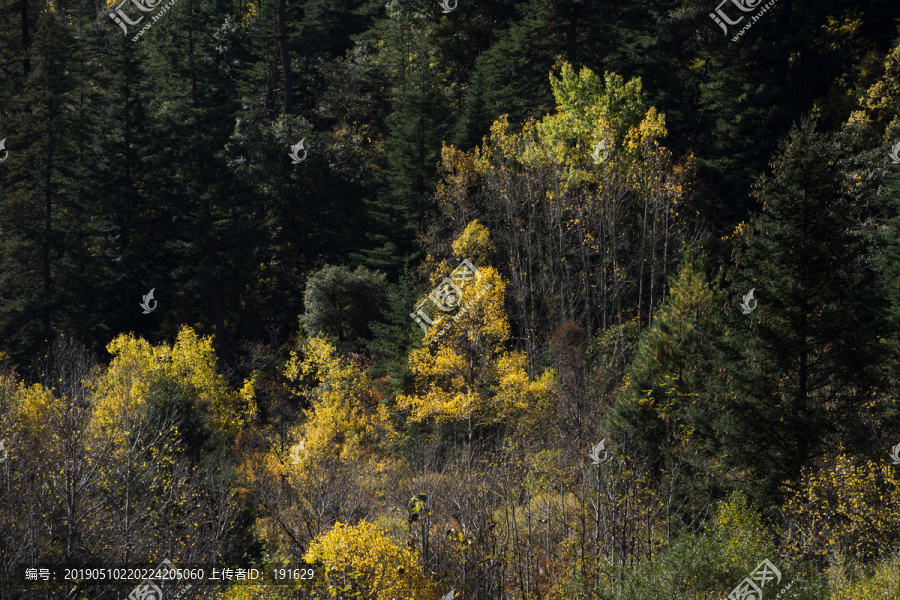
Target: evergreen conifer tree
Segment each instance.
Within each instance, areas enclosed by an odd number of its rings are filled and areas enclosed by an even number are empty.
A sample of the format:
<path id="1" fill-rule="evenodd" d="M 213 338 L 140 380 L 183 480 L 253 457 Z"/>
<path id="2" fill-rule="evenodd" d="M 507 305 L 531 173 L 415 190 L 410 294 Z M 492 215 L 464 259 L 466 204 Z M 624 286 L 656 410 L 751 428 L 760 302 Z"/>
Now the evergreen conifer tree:
<path id="1" fill-rule="evenodd" d="M 712 418 L 705 382 L 711 375 L 713 360 L 712 344 L 722 333 L 722 325 L 717 313 L 721 311 L 723 299 L 716 283 L 710 283 L 705 272 L 705 259 L 702 254 L 688 253 L 683 259 L 678 275 L 670 280 L 669 293 L 656 312 L 652 323 L 642 336 L 628 370 L 627 385 L 620 393 L 609 416 L 610 437 L 649 467 L 651 474 L 660 479 L 667 477 L 678 489 L 675 494 L 680 501 L 685 495 L 702 498 L 706 492 L 695 488 L 710 484 L 708 477 L 692 477 L 698 473 L 709 475 L 710 456 L 703 441 L 715 436 L 711 426 Z"/>
<path id="2" fill-rule="evenodd" d="M 761 178 L 754 194 L 762 210 L 748 225 L 739 226 L 732 287 L 748 308 L 738 309 L 738 300 L 722 316 L 728 328 L 717 359 L 723 376 L 715 379 L 716 401 L 721 410 L 716 426 L 722 459 L 744 478 L 757 499 L 772 501 L 799 479 L 801 468 L 823 452 L 838 450 L 838 444 L 859 444 L 861 405 L 881 383 L 884 302 L 864 237 L 854 230 L 854 221 L 838 171 L 836 153 L 828 140 L 814 131 L 814 122 L 807 120 L 794 128 L 772 165 L 773 174 Z M 746 295 L 753 290 L 756 309 L 744 315 L 754 304 Z"/>
<path id="3" fill-rule="evenodd" d="M 422 226 L 426 216 L 434 206 L 430 198 L 437 181 L 437 166 L 442 146 L 449 136 L 447 105 L 435 77 L 425 65 L 420 65 L 408 80 L 395 101 L 394 112 L 387 120 L 389 133 L 386 144 L 388 168 L 386 178 L 387 188 L 384 192 L 383 202 L 394 207 L 380 212 L 386 216 L 402 211 L 389 226 L 396 232 L 404 234 L 399 241 L 407 243 L 398 248 L 398 252 L 404 254 L 414 251 L 412 244 L 416 228 Z"/>

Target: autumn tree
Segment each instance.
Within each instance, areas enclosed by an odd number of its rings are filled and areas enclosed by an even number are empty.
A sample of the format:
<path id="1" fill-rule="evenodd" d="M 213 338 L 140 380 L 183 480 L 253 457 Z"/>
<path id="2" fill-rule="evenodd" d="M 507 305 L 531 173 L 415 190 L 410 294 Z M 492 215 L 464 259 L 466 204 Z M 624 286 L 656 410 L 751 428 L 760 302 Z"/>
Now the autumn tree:
<path id="1" fill-rule="evenodd" d="M 846 455 L 826 458 L 820 466 L 804 468 L 798 489 L 790 495 L 783 507 L 791 533 L 790 544 L 794 551 L 824 555 L 834 551 L 868 559 L 889 555 L 900 546 L 900 477 L 895 469 L 885 461 L 858 460 Z"/>
<path id="2" fill-rule="evenodd" d="M 72 562 L 88 558 L 97 549 L 102 523 L 93 493 L 109 450 L 109 439 L 94 439 L 85 433 L 93 413 L 94 359 L 84 347 L 66 336 L 61 336 L 54 341 L 42 366 L 43 382 L 20 387 L 17 420 L 22 436 L 13 452 L 29 467 L 31 474 L 25 497 L 30 499 L 27 520 L 35 527 L 27 537 L 46 540 L 40 553 L 46 558 L 53 556 Z"/>
<path id="3" fill-rule="evenodd" d="M 107 349 L 115 358 L 97 383 L 96 406 L 88 432 L 111 437 L 111 459 L 101 470 L 100 490 L 107 523 L 107 552 L 116 560 L 158 560 L 162 553 L 188 561 L 215 560 L 221 557 L 237 527 L 237 500 L 223 451 L 238 432 L 253 418 L 255 405 L 250 384 L 237 392 L 231 391 L 218 371 L 211 338 L 201 338 L 188 328 L 184 328 L 173 345 L 164 344 L 154 347 L 143 339 L 123 335 L 112 341 Z"/>
<path id="4" fill-rule="evenodd" d="M 285 367 L 285 375 L 295 393 L 306 407 L 305 421 L 294 426 L 285 438 L 270 437 L 268 451 L 245 462 L 242 469 L 249 492 L 254 494 L 265 510 L 257 522 L 257 529 L 275 542 L 282 556 L 298 561 L 313 539 L 340 519 L 363 516 L 368 513 L 371 479 L 364 485 L 365 462 L 371 454 L 370 445 L 391 429 L 384 417 L 383 406 L 373 401 L 368 379 L 360 369 L 339 355 L 337 349 L 321 334 L 308 340 L 296 351 L 292 351 Z"/>
<path id="5" fill-rule="evenodd" d="M 442 224 L 449 230 L 459 230 L 476 217 L 491 230 L 505 264 L 502 269 L 508 276 L 510 316 L 530 358 L 558 325 L 571 320 L 591 333 L 637 317 L 646 324 L 657 302 L 663 297 L 665 281 L 691 236 L 686 217 L 692 168 L 690 155 L 679 162 L 661 143 L 666 134 L 665 119 L 648 101 L 639 79 L 627 81 L 612 72 L 602 76 L 564 63 L 550 79 L 557 110 L 538 121 L 527 121 L 521 128 L 502 117 L 496 121 L 482 147 L 466 154 L 451 147 L 444 148 L 442 169 L 445 174 L 436 195 L 443 217 Z M 445 246 L 434 238 L 434 247 Z"/>
<path id="6" fill-rule="evenodd" d="M 505 283 L 496 269 L 488 265 L 479 266 L 476 273 L 463 263 L 450 276 L 456 278 L 461 294 L 453 299 L 453 305 L 459 307 L 451 317 L 449 311 L 441 315 L 435 309 L 433 323 L 425 334 L 422 347 L 412 351 L 409 358 L 410 368 L 416 376 L 416 394 L 400 395 L 397 405 L 410 411 L 411 417 L 416 422 L 431 421 L 438 424 L 463 425 L 470 452 L 476 431 L 485 426 L 510 422 L 527 414 L 545 414 L 552 404 L 553 374 L 548 370 L 540 379 L 533 381 L 528 377 L 526 356 L 523 352 L 508 351 L 509 327 L 505 311 Z M 485 255 L 488 238 L 486 228 L 474 222 L 454 243 L 454 251 L 458 257 Z M 458 294 L 445 287 L 442 292 Z M 446 278 L 441 285 L 448 286 Z"/>

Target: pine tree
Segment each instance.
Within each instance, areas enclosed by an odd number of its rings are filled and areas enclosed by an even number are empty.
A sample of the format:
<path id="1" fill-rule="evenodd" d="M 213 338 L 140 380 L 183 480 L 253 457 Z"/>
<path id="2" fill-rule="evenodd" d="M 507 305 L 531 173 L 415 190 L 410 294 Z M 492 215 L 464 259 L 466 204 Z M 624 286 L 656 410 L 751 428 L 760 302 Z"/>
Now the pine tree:
<path id="1" fill-rule="evenodd" d="M 386 144 L 388 168 L 384 200 L 402 209 L 402 219 L 391 224 L 395 232 L 402 234 L 406 244 L 397 250 L 401 253 L 411 252 L 415 229 L 420 226 L 434 203 L 429 199 L 437 180 L 437 167 L 443 142 L 449 138 L 447 105 L 436 78 L 425 65 L 420 65 L 409 79 L 394 103 L 394 112 L 387 120 L 389 132 Z"/>
<path id="2" fill-rule="evenodd" d="M 835 151 L 829 141 L 814 131 L 814 123 L 807 120 L 793 130 L 772 165 L 773 175 L 761 177 L 754 195 L 763 210 L 748 226 L 739 226 L 731 288 L 744 298 L 752 289 L 758 306 L 749 315 L 735 306 L 724 314 L 729 331 L 720 345 L 719 365 L 725 376 L 716 379 L 716 396 L 722 411 L 715 424 L 723 461 L 737 472 L 748 473 L 752 493 L 765 500 L 776 500 L 782 491 L 799 479 L 800 469 L 815 457 L 842 444 L 858 445 L 861 403 L 880 385 L 884 355 L 879 339 L 885 330 L 881 314 L 885 305 L 863 236 L 854 230 L 853 217 L 837 171 Z"/>
<path id="3" fill-rule="evenodd" d="M 419 328 L 410 326 L 413 322 L 409 315 L 418 300 L 418 295 L 407 273 L 403 273 L 397 284 L 389 284 L 387 291 L 387 304 L 384 308 L 384 322 L 373 322 L 368 325 L 374 334 L 366 346 L 375 358 L 376 363 L 370 371 L 371 377 L 381 389 L 388 405 L 392 405 L 396 397 L 401 393 L 408 393 L 412 392 L 413 374 L 408 365 L 407 356 L 417 341 Z M 381 376 L 386 379 L 380 381 Z"/>
<path id="4" fill-rule="evenodd" d="M 485 78 L 481 70 L 475 72 L 469 89 L 465 97 L 463 111 L 457 123 L 454 133 L 454 143 L 461 150 L 470 150 L 481 143 L 484 136 L 489 134 L 490 127 L 496 115 L 492 113 L 487 104 L 487 92 Z"/>
<path id="5" fill-rule="evenodd" d="M 3 189 L 0 199 L 0 313 L 0 339 L 4 340 L 14 364 L 24 365 L 26 357 L 41 354 L 57 328 L 80 333 L 89 327 L 90 305 L 72 300 L 73 294 L 86 292 L 82 270 L 89 254 L 91 219 L 85 218 L 90 212 L 84 202 L 87 170 L 81 150 L 92 128 L 90 110 L 86 112 L 80 47 L 72 32 L 54 15 L 47 13 L 42 16 L 32 45 L 31 66 L 25 94 L 13 97 L 5 109 L 9 116 L 3 127 L 15 135 L 0 134 L 0 138 L 7 137 Z"/>
<path id="6" fill-rule="evenodd" d="M 619 394 L 615 404 L 608 416 L 610 437 L 649 467 L 650 473 L 659 478 L 666 476 L 678 489 L 676 496 L 705 497 L 705 490 L 696 489 L 710 483 L 707 477 L 695 478 L 690 475 L 700 472 L 709 475 L 710 456 L 703 449 L 703 441 L 715 435 L 710 427 L 713 410 L 709 405 L 705 382 L 712 374 L 712 342 L 721 336 L 721 324 L 717 316 L 724 301 L 716 283 L 710 283 L 705 272 L 705 257 L 701 254 L 687 253 L 683 259 L 678 275 L 670 280 L 669 293 L 656 312 L 652 324 L 643 334 L 627 372 L 627 385 Z"/>

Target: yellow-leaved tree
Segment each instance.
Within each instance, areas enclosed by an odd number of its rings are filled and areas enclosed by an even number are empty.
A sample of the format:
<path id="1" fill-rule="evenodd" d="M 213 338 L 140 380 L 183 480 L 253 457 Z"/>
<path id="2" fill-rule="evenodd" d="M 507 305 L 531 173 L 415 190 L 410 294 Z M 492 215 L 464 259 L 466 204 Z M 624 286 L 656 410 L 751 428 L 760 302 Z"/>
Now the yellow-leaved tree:
<path id="1" fill-rule="evenodd" d="M 163 344 L 154 347 L 144 340 L 130 335 L 119 335 L 106 348 L 114 357 L 98 387 L 98 404 L 95 414 L 95 426 L 123 431 L 128 421 L 155 407 L 159 410 L 190 410 L 191 415 L 181 414 L 181 420 L 199 421 L 196 426 L 202 426 L 208 434 L 222 440 L 230 439 L 252 420 L 256 410 L 252 384 L 248 380 L 240 391 L 231 391 L 223 376 L 217 372 L 215 351 L 210 337 L 200 338 L 190 327 L 182 327 L 173 345 Z"/>
<path id="2" fill-rule="evenodd" d="M 255 526 L 260 536 L 270 541 L 272 547 L 279 548 L 279 557 L 297 561 L 313 539 L 341 518 L 347 518 L 372 497 L 377 478 L 366 450 L 374 444 L 376 435 L 391 431 L 384 408 L 377 400 L 365 372 L 344 358 L 322 334 L 306 341 L 297 352 L 292 352 L 284 371 L 295 392 L 310 407 L 304 411 L 306 421 L 292 428 L 280 439 L 273 440 L 269 451 L 260 457 L 251 457 L 242 467 L 244 477 L 265 507 Z"/>
<path id="3" fill-rule="evenodd" d="M 662 144 L 666 135 L 665 116 L 652 106 L 639 78 L 628 80 L 614 73 L 600 74 L 562 62 L 550 76 L 556 107 L 539 121 L 531 119 L 520 125 L 498 117 L 481 146 L 467 152 L 444 146 L 441 169 L 444 175 L 435 192 L 444 228 L 463 229 L 474 213 L 490 228 L 505 264 L 509 318 L 519 324 L 527 355 L 536 356 L 542 343 L 561 322 L 574 321 L 590 333 L 636 317 L 646 324 L 666 288 L 666 280 L 691 236 L 691 202 L 694 161 L 690 155 L 678 158 Z"/>
<path id="4" fill-rule="evenodd" d="M 306 413 L 307 421 L 301 430 L 300 438 L 294 448 L 295 463 L 303 464 L 310 457 L 338 457 L 344 460 L 356 457 L 364 439 L 372 431 L 372 426 L 365 413 L 364 405 L 369 397 L 371 387 L 365 374 L 358 368 L 340 356 L 335 348 L 323 335 L 319 334 L 305 343 L 302 349 L 302 359 L 293 350 L 286 366 L 285 375 L 289 380 L 296 383 L 302 380 L 313 381 L 315 386 L 298 389 L 298 394 L 306 398 L 311 407 Z"/>
<path id="5" fill-rule="evenodd" d="M 321 564 L 321 570 L 317 570 L 315 584 L 315 598 L 339 598 L 366 600 L 431 600 L 437 598 L 437 589 L 434 583 L 423 575 L 417 553 L 400 545 L 374 524 L 363 521 L 353 527 L 339 522 L 332 529 L 314 540 L 304 558 L 308 562 Z"/>
<path id="6" fill-rule="evenodd" d="M 180 331 L 174 344 L 151 345 L 144 339 L 130 335 L 119 335 L 106 348 L 114 356 L 108 368 L 98 377 L 93 396 L 94 406 L 88 430 L 93 444 L 110 455 L 98 468 L 109 528 L 107 551 L 118 560 L 159 560 L 163 551 L 174 561 L 178 556 L 216 560 L 215 552 L 227 527 L 209 527 L 210 523 L 228 524 L 237 512 L 237 502 L 221 464 L 200 469 L 195 459 L 213 460 L 213 451 L 223 449 L 256 413 L 252 387 L 248 382 L 239 392 L 232 391 L 218 371 L 211 338 L 200 338 L 187 326 Z M 184 523 L 173 523 L 168 516 L 178 514 Z"/>
<path id="7" fill-rule="evenodd" d="M 889 464 L 855 459 L 847 455 L 839 455 L 828 460 L 818 469 L 804 468 L 800 490 L 784 505 L 784 511 L 789 520 L 792 532 L 790 543 L 796 551 L 826 555 L 835 550 L 865 559 L 888 555 L 900 549 L 900 477 Z"/>
<path id="8" fill-rule="evenodd" d="M 429 420 L 439 423 L 459 423 L 466 427 L 470 448 L 477 427 L 545 413 L 551 408 L 555 389 L 553 372 L 549 369 L 536 382 L 530 379 L 526 370 L 527 361 L 524 353 L 507 350 L 509 327 L 505 309 L 505 283 L 497 270 L 489 265 L 472 263 L 478 273 L 472 273 L 464 286 L 459 286 L 461 297 L 455 300 L 456 310 L 437 317 L 425 335 L 423 347 L 413 350 L 409 357 L 410 368 L 415 375 L 416 394 L 398 396 L 398 406 L 410 411 L 412 419 L 418 422 Z M 485 227 L 473 220 L 453 244 L 454 251 L 460 260 L 470 256 L 487 256 L 490 238 Z"/>

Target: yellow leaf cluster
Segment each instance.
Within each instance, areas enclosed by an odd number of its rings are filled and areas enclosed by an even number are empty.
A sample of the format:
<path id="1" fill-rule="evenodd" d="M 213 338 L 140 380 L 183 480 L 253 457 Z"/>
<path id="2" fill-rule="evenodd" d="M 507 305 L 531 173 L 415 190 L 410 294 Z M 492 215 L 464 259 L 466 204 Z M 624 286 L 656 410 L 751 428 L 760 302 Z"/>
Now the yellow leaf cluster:
<path id="1" fill-rule="evenodd" d="M 715 525 L 724 535 L 724 559 L 726 564 L 733 565 L 748 566 L 763 557 L 768 557 L 772 555 L 773 547 L 769 534 L 763 524 L 761 516 L 748 505 L 747 498 L 741 493 L 735 492 L 716 514 Z"/>
<path id="2" fill-rule="evenodd" d="M 317 578 L 316 585 L 328 593 L 349 599 L 384 600 L 429 600 L 436 597 L 436 586 L 424 576 L 416 553 L 396 543 L 374 524 L 363 521 L 353 527 L 339 522 L 328 532 L 314 539 L 304 558 L 307 562 L 321 562 L 324 576 L 321 581 Z"/>
<path id="3" fill-rule="evenodd" d="M 312 377 L 319 383 L 314 387 L 299 391 L 311 401 L 312 408 L 305 413 L 308 419 L 302 431 L 303 452 L 297 456 L 303 461 L 308 459 L 335 455 L 346 460 L 356 456 L 365 437 L 371 428 L 362 407 L 362 401 L 369 387 L 365 374 L 343 359 L 322 334 L 306 342 L 302 349 L 303 359 L 293 351 L 284 370 L 289 381 L 297 382 L 303 377 Z"/>
<path id="4" fill-rule="evenodd" d="M 858 100 L 860 109 L 853 112 L 848 120 L 848 124 L 877 124 L 884 127 L 891 123 L 896 123 L 898 119 L 896 103 L 900 96 L 900 46 L 895 46 L 884 60 L 884 69 L 883 74 L 879 79 L 860 95 Z"/>
<path id="5" fill-rule="evenodd" d="M 497 250 L 490 238 L 489 230 L 476 219 L 470 222 L 462 233 L 452 244 L 453 252 L 459 260 L 468 259 L 475 264 L 486 264 L 490 253 Z"/>
<path id="6" fill-rule="evenodd" d="M 784 511 L 794 522 L 796 530 L 802 532 L 800 543 L 804 550 L 826 555 L 834 544 L 839 550 L 865 559 L 897 551 L 900 546 L 900 477 L 889 464 L 870 461 L 858 462 L 846 455 L 839 455 L 817 470 L 805 469 L 800 490 L 786 504 Z"/>
<path id="7" fill-rule="evenodd" d="M 530 415 L 545 417 L 550 415 L 554 407 L 557 396 L 555 370 L 548 369 L 536 380 L 532 381 L 527 372 L 527 358 L 524 352 L 513 352 L 501 357 L 497 363 L 497 372 L 499 376 L 499 384 L 497 393 L 492 400 L 493 412 L 499 420 L 520 420 Z"/>
<path id="8" fill-rule="evenodd" d="M 475 426 L 496 423 L 520 416 L 527 411 L 536 414 L 546 410 L 552 403 L 555 380 L 552 371 L 548 371 L 539 380 L 531 382 L 526 371 L 527 360 L 523 353 L 508 353 L 505 348 L 509 335 L 509 325 L 505 309 L 505 284 L 495 268 L 481 267 L 482 279 L 478 285 L 467 286 L 462 292 L 461 308 L 455 316 L 437 319 L 425 338 L 425 345 L 410 352 L 409 365 L 416 378 L 416 394 L 398 396 L 398 406 L 410 412 L 412 419 L 419 422 L 432 419 L 436 422 L 467 422 L 471 434 Z"/>
<path id="9" fill-rule="evenodd" d="M 141 419 L 149 407 L 152 393 L 178 393 L 197 400 L 198 405 L 215 432 L 230 438 L 254 418 L 256 408 L 252 385 L 249 381 L 239 392 L 231 392 L 224 378 L 216 371 L 216 359 L 211 338 L 200 338 L 190 327 L 182 327 L 173 346 L 164 343 L 154 347 L 141 338 L 123 334 L 114 339 L 106 348 L 114 358 L 98 381 L 92 426 L 98 430 L 103 429 L 113 432 L 123 432 L 129 429 L 133 421 Z"/>
<path id="10" fill-rule="evenodd" d="M 47 427 L 53 420 L 58 408 L 55 404 L 50 390 L 39 384 L 28 386 L 18 382 L 17 386 L 18 406 L 18 413 L 23 425 L 33 433 Z"/>

